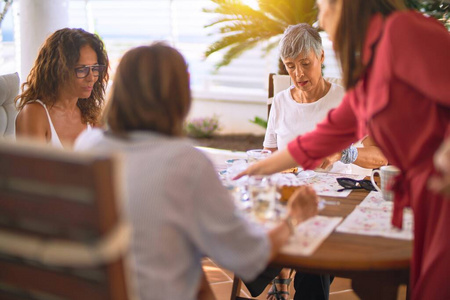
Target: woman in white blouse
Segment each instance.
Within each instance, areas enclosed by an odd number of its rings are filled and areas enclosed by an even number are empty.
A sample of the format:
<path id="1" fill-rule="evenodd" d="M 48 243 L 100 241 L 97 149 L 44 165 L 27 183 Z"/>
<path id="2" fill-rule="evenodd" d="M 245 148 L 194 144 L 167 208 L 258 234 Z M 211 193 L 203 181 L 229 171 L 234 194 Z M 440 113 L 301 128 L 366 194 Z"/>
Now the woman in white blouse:
<path id="1" fill-rule="evenodd" d="M 274 97 L 270 112 L 265 138 L 263 144 L 264 148 L 273 151 L 284 150 L 289 142 L 298 136 L 313 130 L 320 122 L 326 118 L 329 112 L 340 104 L 345 93 L 345 89 L 341 86 L 327 81 L 322 75 L 322 67 L 324 60 L 324 52 L 321 38 L 318 32 L 308 24 L 302 23 L 287 27 L 279 44 L 280 56 L 291 79 L 292 85 L 287 89 L 280 92 Z M 357 168 L 364 173 L 370 173 L 372 168 L 376 168 L 387 164 L 387 160 L 369 136 L 362 141 L 363 147 L 356 147 L 352 145 L 343 151 L 325 158 L 319 168 L 338 173 L 351 173 L 353 169 L 350 164 L 369 169 L 366 170 Z M 306 274 L 297 272 L 294 283 L 296 291 L 295 299 L 328 299 L 329 289 L 331 279 L 329 275 L 320 275 Z M 276 299 L 276 297 L 287 299 L 289 295 L 288 290 L 290 270 L 284 269 L 278 278 L 273 283 L 278 285 L 271 289 L 269 300 Z"/>
<path id="2" fill-rule="evenodd" d="M 202 273 L 201 257 L 207 256 L 244 279 L 251 280 L 260 273 L 288 239 L 295 224 L 302 222 L 317 213 L 317 196 L 311 188 L 302 188 L 290 199 L 288 216 L 270 231 L 249 224 L 235 208 L 229 193 L 222 185 L 210 161 L 182 137 L 184 120 L 190 108 L 191 100 L 187 67 L 184 59 L 178 50 L 161 43 L 139 47 L 126 52 L 118 67 L 106 116 L 108 131 L 95 129 L 80 136 L 76 144 L 76 149 L 92 149 L 98 151 L 119 151 L 124 161 L 123 176 L 127 200 L 126 210 L 133 229 L 132 251 L 134 272 L 137 279 L 138 291 L 141 299 L 196 299 L 202 282 Z"/>
<path id="3" fill-rule="evenodd" d="M 321 38 L 318 32 L 308 24 L 302 23 L 287 27 L 279 44 L 280 56 L 291 79 L 292 85 L 287 89 L 280 92 L 274 97 L 270 112 L 265 138 L 263 144 L 265 149 L 269 149 L 273 152 L 277 150 L 284 150 L 289 142 L 298 136 L 313 130 L 321 121 L 325 119 L 329 112 L 340 104 L 345 93 L 344 88 L 337 84 L 329 82 L 322 76 L 322 67 L 324 60 L 324 52 Z M 364 168 L 377 168 L 388 163 L 381 151 L 375 144 L 369 136 L 362 141 L 364 147 L 356 148 L 352 146 L 341 152 L 327 157 L 319 168 L 328 169 L 332 172 L 345 172 L 346 167 L 351 163 Z"/>

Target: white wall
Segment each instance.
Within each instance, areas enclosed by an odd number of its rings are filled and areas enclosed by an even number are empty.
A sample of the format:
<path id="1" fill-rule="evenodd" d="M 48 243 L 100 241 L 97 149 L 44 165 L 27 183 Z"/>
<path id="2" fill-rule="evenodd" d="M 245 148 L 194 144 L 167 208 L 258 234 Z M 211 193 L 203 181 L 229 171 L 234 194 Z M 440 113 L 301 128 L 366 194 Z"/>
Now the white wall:
<path id="1" fill-rule="evenodd" d="M 16 40 L 20 40 L 21 62 L 20 78 L 23 82 L 28 75 L 34 63 L 41 45 L 50 34 L 57 30 L 68 26 L 68 0 L 20 0 L 20 36 Z"/>

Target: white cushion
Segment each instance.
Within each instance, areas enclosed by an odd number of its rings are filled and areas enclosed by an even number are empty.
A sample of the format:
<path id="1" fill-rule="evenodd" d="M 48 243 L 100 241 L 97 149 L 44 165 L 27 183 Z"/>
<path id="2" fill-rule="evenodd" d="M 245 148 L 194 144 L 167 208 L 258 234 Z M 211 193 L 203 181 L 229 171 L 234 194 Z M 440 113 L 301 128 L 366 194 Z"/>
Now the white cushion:
<path id="1" fill-rule="evenodd" d="M 18 112 L 15 106 L 14 99 L 19 93 L 19 88 L 20 82 L 18 73 L 0 75 L 0 138 L 14 138 L 15 134 L 15 119 Z"/>

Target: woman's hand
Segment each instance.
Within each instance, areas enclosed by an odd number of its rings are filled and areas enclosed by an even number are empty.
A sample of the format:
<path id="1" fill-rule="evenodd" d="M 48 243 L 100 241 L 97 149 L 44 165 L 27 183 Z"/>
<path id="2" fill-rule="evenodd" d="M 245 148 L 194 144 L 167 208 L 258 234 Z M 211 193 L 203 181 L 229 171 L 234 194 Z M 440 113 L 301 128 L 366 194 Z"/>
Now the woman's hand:
<path id="1" fill-rule="evenodd" d="M 271 245 L 270 261 L 276 256 L 283 245 L 288 241 L 290 236 L 294 233 L 295 228 L 291 227 L 300 223 L 317 214 L 318 208 L 318 198 L 315 192 L 311 187 L 305 186 L 300 186 L 288 200 L 288 216 L 290 217 L 285 219 L 286 222 L 281 222 L 275 227 L 268 232 Z"/>
<path id="2" fill-rule="evenodd" d="M 309 186 L 299 186 L 293 194 L 288 201 L 288 214 L 292 217 L 296 219 L 298 223 L 303 222 L 309 218 L 317 215 L 318 209 L 318 203 L 319 199 L 314 189 Z"/>
<path id="3" fill-rule="evenodd" d="M 232 179 L 236 180 L 246 175 L 268 175 L 276 173 L 287 169 L 292 168 L 297 166 L 296 162 L 287 150 L 281 150 L 283 151 L 278 151 L 273 154 L 269 157 L 263 160 L 258 162 L 251 165 L 245 170 L 237 175 L 237 176 Z"/>
<path id="4" fill-rule="evenodd" d="M 325 158 L 322 162 L 320 166 L 318 168 L 324 169 L 326 170 L 331 169 L 332 165 L 336 162 L 340 160 L 342 156 L 342 154 L 343 153 L 339 152 Z"/>
<path id="5" fill-rule="evenodd" d="M 450 174 L 450 138 L 448 138 L 440 147 L 436 152 L 434 156 L 434 164 L 437 170 L 438 170 L 445 174 Z"/>
<path id="6" fill-rule="evenodd" d="M 436 169 L 442 173 L 442 176 L 434 176 L 429 179 L 428 183 L 428 187 L 432 190 L 447 196 L 450 196 L 450 139 L 447 139 L 436 152 L 434 156 L 434 164 Z"/>

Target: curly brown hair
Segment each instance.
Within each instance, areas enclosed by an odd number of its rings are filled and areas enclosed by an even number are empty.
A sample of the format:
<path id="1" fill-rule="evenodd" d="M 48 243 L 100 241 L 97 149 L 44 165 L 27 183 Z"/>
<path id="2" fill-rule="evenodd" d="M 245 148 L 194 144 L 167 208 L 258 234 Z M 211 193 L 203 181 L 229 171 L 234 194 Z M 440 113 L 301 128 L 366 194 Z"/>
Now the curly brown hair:
<path id="1" fill-rule="evenodd" d="M 104 44 L 98 36 L 81 29 L 64 28 L 53 33 L 45 42 L 41 48 L 37 58 L 27 78 L 27 81 L 22 84 L 22 93 L 18 95 L 15 99 L 17 107 L 21 109 L 29 102 L 39 99 L 44 102 L 47 106 L 53 106 L 57 100 L 59 89 L 71 80 L 75 76 L 74 69 L 80 57 L 80 50 L 83 46 L 88 45 L 97 53 L 98 64 L 106 66 L 105 71 L 101 73 L 94 85 L 90 97 L 86 99 L 78 99 L 77 105 L 81 112 L 83 122 L 97 125 L 103 108 L 105 93 L 109 76 L 108 72 L 109 66 L 109 62 L 107 54 L 105 50 Z"/>

